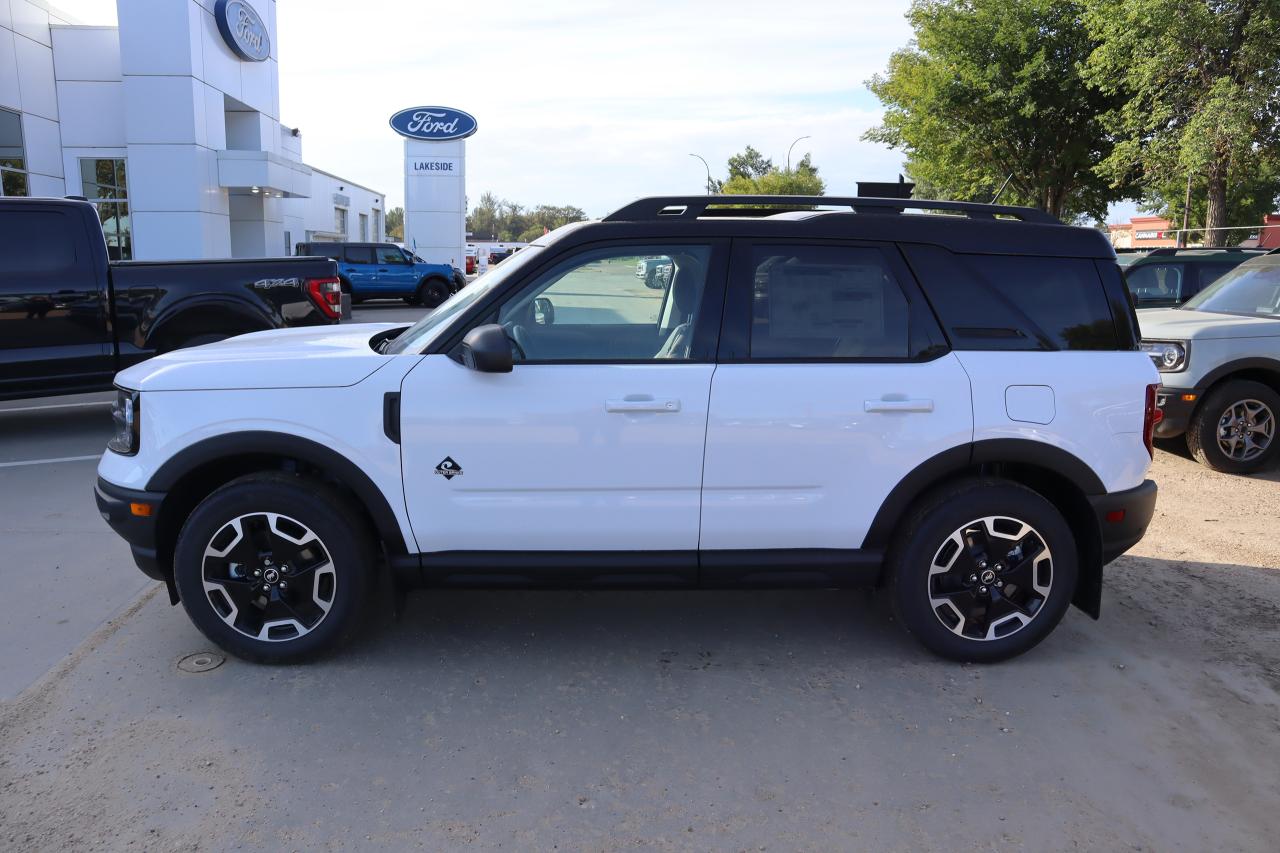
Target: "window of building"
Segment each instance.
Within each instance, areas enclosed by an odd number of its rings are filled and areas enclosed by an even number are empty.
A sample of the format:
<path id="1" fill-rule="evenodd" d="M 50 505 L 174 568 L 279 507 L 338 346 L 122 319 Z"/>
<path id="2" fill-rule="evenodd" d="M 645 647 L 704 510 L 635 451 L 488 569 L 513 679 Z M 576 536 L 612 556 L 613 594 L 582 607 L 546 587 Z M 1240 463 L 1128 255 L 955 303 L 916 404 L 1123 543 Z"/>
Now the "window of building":
<path id="1" fill-rule="evenodd" d="M 359 216 L 359 238 L 361 241 L 365 241 L 369 240 L 368 230 L 369 220 L 368 215 L 361 213 Z"/>
<path id="2" fill-rule="evenodd" d="M 20 114 L 5 110 L 0 110 L 0 196 L 29 196 L 29 187 Z"/>
<path id="3" fill-rule="evenodd" d="M 334 227 L 337 234 L 345 237 L 347 233 L 348 213 L 346 209 L 341 207 L 334 207 Z"/>
<path id="4" fill-rule="evenodd" d="M 125 159 L 101 159 L 85 158 L 80 160 L 82 187 L 81 194 L 96 206 L 110 257 L 114 260 L 127 260 L 132 258 L 131 228 L 127 191 L 126 164 Z"/>
<path id="5" fill-rule="evenodd" d="M 761 245 L 753 250 L 754 279 L 750 355 L 754 359 L 908 358 L 910 346 L 909 304 L 879 249 L 856 247 L 791 246 Z"/>
<path id="6" fill-rule="evenodd" d="M 372 240 L 380 242 L 383 238 L 382 212 L 379 210 L 373 210 L 373 231 Z"/>
<path id="7" fill-rule="evenodd" d="M 284 255 L 289 256 L 293 255 L 291 232 L 286 230 L 284 233 Z"/>

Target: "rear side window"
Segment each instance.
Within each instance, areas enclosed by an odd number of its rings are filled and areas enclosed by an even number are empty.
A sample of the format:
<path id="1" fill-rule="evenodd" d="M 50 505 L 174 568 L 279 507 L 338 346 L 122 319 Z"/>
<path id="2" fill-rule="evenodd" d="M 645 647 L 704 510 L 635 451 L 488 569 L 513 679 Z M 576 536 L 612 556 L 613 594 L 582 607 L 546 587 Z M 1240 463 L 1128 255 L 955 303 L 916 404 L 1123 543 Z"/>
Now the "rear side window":
<path id="1" fill-rule="evenodd" d="M 750 353 L 751 359 L 908 358 L 911 352 L 908 303 L 879 249 L 862 247 L 756 245 L 752 254 L 753 284 Z"/>
<path id="2" fill-rule="evenodd" d="M 362 246 L 353 246 L 346 248 L 345 254 L 347 263 L 354 264 L 374 264 L 374 253 L 372 247 Z"/>
<path id="3" fill-rule="evenodd" d="M 0 256 L 3 260 L 3 272 L 10 274 L 48 274 L 72 270 L 76 264 L 76 240 L 72 238 L 71 220 L 61 213 L 52 211 L 24 211 L 0 213 Z"/>
<path id="4" fill-rule="evenodd" d="M 1099 275 L 1091 259 L 1070 258 L 972 255 L 954 254 L 937 246 L 909 245 L 902 248 L 956 350 L 1110 350 L 1127 348 L 1119 345 L 1115 325 Z"/>

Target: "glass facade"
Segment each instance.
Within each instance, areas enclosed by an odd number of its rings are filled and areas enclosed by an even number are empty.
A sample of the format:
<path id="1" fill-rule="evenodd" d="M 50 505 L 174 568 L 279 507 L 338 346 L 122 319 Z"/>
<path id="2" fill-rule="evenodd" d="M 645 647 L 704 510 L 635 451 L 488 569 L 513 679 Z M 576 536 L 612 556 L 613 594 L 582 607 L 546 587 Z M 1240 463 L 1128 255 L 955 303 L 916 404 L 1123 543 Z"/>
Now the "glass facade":
<path id="1" fill-rule="evenodd" d="M 82 195 L 95 205 L 101 222 L 109 256 L 113 260 L 128 260 L 132 258 L 132 238 L 127 191 L 126 164 L 125 159 L 80 159 L 82 186 Z"/>
<path id="2" fill-rule="evenodd" d="M 0 110 L 0 196 L 29 196 L 29 185 L 20 114 L 6 110 Z"/>

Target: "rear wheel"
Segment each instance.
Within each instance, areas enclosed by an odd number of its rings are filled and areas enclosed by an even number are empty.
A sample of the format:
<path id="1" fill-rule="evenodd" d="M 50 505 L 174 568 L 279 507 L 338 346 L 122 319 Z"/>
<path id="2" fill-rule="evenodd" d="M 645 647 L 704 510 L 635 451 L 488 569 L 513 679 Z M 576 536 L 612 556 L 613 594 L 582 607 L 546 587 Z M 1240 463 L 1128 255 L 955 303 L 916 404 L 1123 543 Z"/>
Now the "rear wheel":
<path id="1" fill-rule="evenodd" d="M 330 650 L 349 638 L 358 623 L 372 577 L 374 554 L 371 539 L 356 509 L 337 492 L 318 482 L 285 473 L 264 473 L 238 479 L 218 489 L 198 505 L 180 532 L 174 556 L 175 581 L 188 616 L 211 641 L 236 656 L 265 663 L 291 662 Z"/>
<path id="2" fill-rule="evenodd" d="M 1022 654 L 1043 640 L 1062 618 L 1073 596 L 1078 572 L 1077 549 L 1073 534 L 1058 510 L 1040 494 L 1012 482 L 997 480 L 966 480 L 938 490 L 918 504 L 898 533 L 889 563 L 894 611 L 907 630 L 934 653 L 957 661 L 995 662 Z"/>
<path id="3" fill-rule="evenodd" d="M 1277 419 L 1280 414 L 1280 394 L 1268 386 L 1251 380 L 1232 380 L 1211 392 L 1203 401 L 1191 420 L 1186 435 L 1188 449 L 1199 462 L 1215 470 L 1227 473 L 1247 474 L 1262 470 L 1274 461 L 1280 444 L 1276 441 Z"/>
<path id="4" fill-rule="evenodd" d="M 430 278 L 423 281 L 420 285 L 417 292 L 417 300 L 419 304 L 429 308 L 436 308 L 450 296 L 450 286 L 448 281 L 442 278 Z"/>

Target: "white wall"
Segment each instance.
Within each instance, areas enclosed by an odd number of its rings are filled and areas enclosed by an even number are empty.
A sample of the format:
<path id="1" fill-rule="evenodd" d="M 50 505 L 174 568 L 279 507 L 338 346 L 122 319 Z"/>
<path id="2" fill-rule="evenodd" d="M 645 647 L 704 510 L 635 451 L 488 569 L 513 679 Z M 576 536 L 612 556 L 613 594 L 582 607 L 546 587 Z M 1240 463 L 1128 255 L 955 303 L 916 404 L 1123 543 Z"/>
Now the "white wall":
<path id="1" fill-rule="evenodd" d="M 292 223 L 294 244 L 308 240 L 338 240 L 334 230 L 335 194 L 348 197 L 348 231 L 344 239 L 351 241 L 360 241 L 359 214 L 369 216 L 369 230 L 368 241 L 376 242 L 384 240 L 384 233 L 374 233 L 375 219 L 372 211 L 384 211 L 386 198 L 382 193 L 354 184 L 343 178 L 313 168 L 310 197 L 303 199 L 284 199 L 285 218 Z"/>
<path id="2" fill-rule="evenodd" d="M 450 263 L 459 268 L 464 264 L 466 202 L 465 189 L 465 139 L 437 142 L 406 138 L 404 143 L 405 171 L 405 244 L 426 261 L 436 263 Z M 449 171 L 422 171 L 414 166 L 424 161 L 451 166 Z"/>

